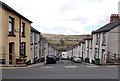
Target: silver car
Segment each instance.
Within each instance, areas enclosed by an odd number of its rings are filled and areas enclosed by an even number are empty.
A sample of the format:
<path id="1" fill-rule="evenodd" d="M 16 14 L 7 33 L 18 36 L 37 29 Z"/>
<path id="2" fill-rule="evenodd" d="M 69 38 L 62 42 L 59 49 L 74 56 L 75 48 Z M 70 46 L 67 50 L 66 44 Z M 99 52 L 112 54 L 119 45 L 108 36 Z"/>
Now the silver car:
<path id="1" fill-rule="evenodd" d="M 73 60 L 73 62 L 78 63 L 82 63 L 82 59 L 78 57 L 74 57 Z"/>

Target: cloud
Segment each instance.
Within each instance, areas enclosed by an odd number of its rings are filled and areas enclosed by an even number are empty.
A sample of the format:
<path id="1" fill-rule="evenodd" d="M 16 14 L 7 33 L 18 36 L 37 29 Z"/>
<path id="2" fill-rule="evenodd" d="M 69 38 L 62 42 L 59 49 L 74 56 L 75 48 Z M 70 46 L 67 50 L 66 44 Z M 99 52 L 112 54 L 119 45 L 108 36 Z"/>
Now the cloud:
<path id="1" fill-rule="evenodd" d="M 14 9 L 32 21 L 34 21 L 33 22 L 32 26 L 39 30 L 40 32 L 44 33 L 44 32 L 48 33 L 69 34 L 87 34 L 91 32 L 93 30 L 95 30 L 109 22 L 109 20 L 110 14 L 117 13 L 118 13 L 117 5 L 119 0 L 1 0 L 3 1 L 9 5 Z"/>

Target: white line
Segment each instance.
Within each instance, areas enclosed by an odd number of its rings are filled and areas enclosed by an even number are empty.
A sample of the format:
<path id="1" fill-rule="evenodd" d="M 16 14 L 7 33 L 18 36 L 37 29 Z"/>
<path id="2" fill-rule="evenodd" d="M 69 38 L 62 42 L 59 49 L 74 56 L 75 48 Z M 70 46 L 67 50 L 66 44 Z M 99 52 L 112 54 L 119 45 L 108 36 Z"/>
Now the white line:
<path id="1" fill-rule="evenodd" d="M 100 67 L 98 66 L 86 66 L 89 67 Z"/>
<path id="2" fill-rule="evenodd" d="M 53 68 L 53 66 L 49 66 L 47 67 L 40 67 L 43 68 Z"/>
<path id="3" fill-rule="evenodd" d="M 119 67 L 117 66 L 105 66 L 108 67 Z"/>
<path id="4" fill-rule="evenodd" d="M 65 66 L 65 68 L 76 68 L 78 66 Z"/>

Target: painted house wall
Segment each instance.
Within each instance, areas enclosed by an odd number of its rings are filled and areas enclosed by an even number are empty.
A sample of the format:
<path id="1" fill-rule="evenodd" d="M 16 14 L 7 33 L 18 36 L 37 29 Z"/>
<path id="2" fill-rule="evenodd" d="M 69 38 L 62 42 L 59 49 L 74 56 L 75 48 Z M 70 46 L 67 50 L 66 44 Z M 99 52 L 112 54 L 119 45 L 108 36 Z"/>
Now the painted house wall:
<path id="1" fill-rule="evenodd" d="M 85 59 L 85 43 L 81 43 L 81 53 L 80 53 L 82 58 L 83 58 L 84 61 Z"/>
<path id="2" fill-rule="evenodd" d="M 97 58 L 95 55 L 95 50 L 98 49 L 100 50 L 98 52 L 99 56 L 98 56 L 100 59 L 100 63 L 102 64 L 106 63 L 106 60 L 108 52 L 113 53 L 114 55 L 114 53 L 118 54 L 118 27 L 115 28 L 108 32 L 100 32 L 102 33 L 93 34 L 93 48 L 92 53 L 93 51 L 92 55 L 94 55 L 89 58 L 94 59 L 93 56 Z M 100 38 L 99 43 L 100 44 L 96 45 L 96 38 L 97 34 L 99 34 Z M 104 46 L 103 42 L 103 33 L 106 33 L 105 37 L 106 41 Z"/>
<path id="3" fill-rule="evenodd" d="M 89 47 L 89 58 L 91 60 L 89 60 L 91 64 L 93 57 L 92 52 L 92 48 L 93 40 L 90 40 Z"/>
<path id="4" fill-rule="evenodd" d="M 3 34 L 2 29 L 2 8 L 0 6 L 0 15 L 1 13 L 0 18 L 0 59 L 2 59 L 3 58 L 2 53 L 2 32 Z"/>
<path id="5" fill-rule="evenodd" d="M 14 43 L 13 59 L 13 61 L 14 65 L 16 61 L 15 60 L 15 59 L 20 57 L 19 50 L 20 52 L 19 46 L 20 48 L 20 42 L 19 44 L 20 40 L 19 42 L 20 37 L 19 39 L 19 34 L 22 34 L 18 32 L 20 31 L 16 32 L 15 31 L 16 29 L 21 30 L 19 29 L 20 25 L 20 17 L 11 12 L 8 11 L 3 9 L 0 7 L 1 11 L 0 9 L 0 12 L 2 12 L 2 18 L 1 16 L 2 20 L 2 23 L 5 23 L 3 24 L 2 25 L 2 31 L 5 33 L 2 33 L 2 43 L 4 43 L 4 45 L 2 45 L 2 54 L 4 59 L 5 57 L 6 63 L 7 64 L 9 64 L 9 43 L 12 42 Z M 30 41 L 30 31 L 31 23 L 23 19 L 21 19 L 21 23 L 24 22 L 25 24 L 25 36 L 27 37 L 21 37 L 21 42 L 26 42 L 26 52 L 25 50 L 26 54 L 27 58 L 26 57 L 27 61 L 30 60 L 30 44 L 29 46 L 30 42 L 29 39 Z M 10 16 L 14 18 L 14 33 L 15 37 L 8 36 L 8 20 L 9 16 Z"/>
<path id="6" fill-rule="evenodd" d="M 100 40 L 99 49 L 99 53 L 100 63 L 102 64 L 106 63 L 106 59 L 107 49 L 107 43 L 108 33 L 107 32 L 104 32 L 99 34 L 100 36 Z M 106 33 L 105 36 L 105 40 L 106 40 L 104 45 L 103 42 L 103 34 Z"/>
<path id="7" fill-rule="evenodd" d="M 34 32 L 31 32 L 31 56 L 30 60 L 31 58 L 31 63 L 35 62 L 34 61 Z"/>
<path id="8" fill-rule="evenodd" d="M 92 54 L 90 58 L 91 60 L 89 61 L 95 60 L 94 57 L 95 57 L 95 53 L 96 43 L 96 34 L 93 34 L 93 43 L 92 50 Z"/>
<path id="9" fill-rule="evenodd" d="M 108 45 L 107 49 L 108 51 L 106 52 L 114 53 L 118 54 L 118 48 L 119 50 L 118 45 L 119 40 L 118 42 L 118 37 L 119 31 L 118 33 L 118 28 L 120 28 L 120 24 L 119 26 L 115 28 L 108 32 L 108 41 L 107 45 Z"/>
<path id="10" fill-rule="evenodd" d="M 40 49 L 40 34 L 32 31 L 31 34 L 31 38 L 32 36 L 31 41 L 31 63 L 34 63 L 34 58 L 37 57 L 37 59 L 40 59 L 40 53 L 39 55 L 40 51 L 39 53 Z M 36 37 L 36 38 L 35 39 L 35 37 Z"/>
<path id="11" fill-rule="evenodd" d="M 88 57 L 89 48 L 88 43 L 89 45 L 89 40 L 85 40 L 85 51 L 84 58 Z"/>

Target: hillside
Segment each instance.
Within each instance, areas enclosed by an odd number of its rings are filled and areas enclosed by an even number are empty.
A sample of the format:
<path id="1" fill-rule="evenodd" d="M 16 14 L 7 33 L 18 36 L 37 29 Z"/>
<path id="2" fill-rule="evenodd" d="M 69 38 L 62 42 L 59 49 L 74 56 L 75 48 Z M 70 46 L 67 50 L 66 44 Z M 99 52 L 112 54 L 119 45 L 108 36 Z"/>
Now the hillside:
<path id="1" fill-rule="evenodd" d="M 44 37 L 48 40 L 49 44 L 53 45 L 57 50 L 63 50 L 64 48 L 65 51 L 70 49 L 77 44 L 78 44 L 79 41 L 87 37 L 88 36 L 90 35 L 68 35 L 54 34 L 42 33 L 43 37 Z M 64 44 L 61 43 L 61 39 L 64 43 Z"/>

